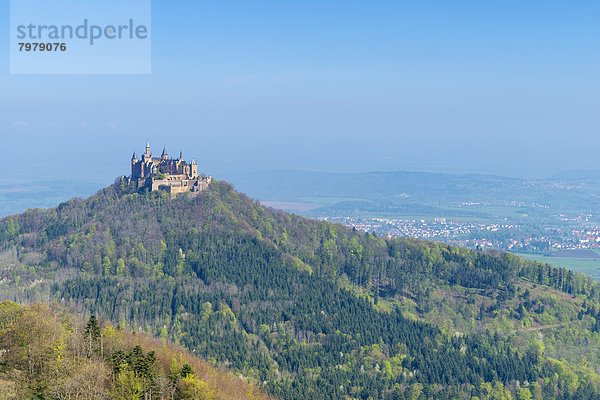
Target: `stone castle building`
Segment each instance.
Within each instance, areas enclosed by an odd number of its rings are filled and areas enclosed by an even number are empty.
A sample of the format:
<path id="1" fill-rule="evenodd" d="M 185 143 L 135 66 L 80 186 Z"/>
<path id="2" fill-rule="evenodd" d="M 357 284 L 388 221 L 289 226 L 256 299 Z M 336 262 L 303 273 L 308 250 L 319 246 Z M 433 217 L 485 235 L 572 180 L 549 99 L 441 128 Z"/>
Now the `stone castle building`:
<path id="1" fill-rule="evenodd" d="M 147 142 L 144 152 L 139 159 L 134 151 L 131 161 L 131 177 L 128 179 L 139 189 L 145 188 L 150 191 L 160 190 L 164 190 L 170 193 L 173 198 L 180 193 L 187 192 L 198 193 L 207 188 L 213 178 L 199 175 L 197 162 L 193 159 L 190 164 L 183 159 L 181 151 L 178 158 L 169 158 L 165 147 L 160 157 L 153 157 L 151 151 L 149 142 Z"/>

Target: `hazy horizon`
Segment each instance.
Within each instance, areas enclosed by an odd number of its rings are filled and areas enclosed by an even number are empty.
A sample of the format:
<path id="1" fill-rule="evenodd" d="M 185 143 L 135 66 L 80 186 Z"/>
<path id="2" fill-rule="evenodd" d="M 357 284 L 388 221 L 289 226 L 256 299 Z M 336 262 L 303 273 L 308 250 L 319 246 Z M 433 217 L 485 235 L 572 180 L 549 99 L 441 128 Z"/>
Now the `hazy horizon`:
<path id="1" fill-rule="evenodd" d="M 597 73 L 600 62 L 600 2 L 504 2 L 500 3 L 442 2 L 326 2 L 309 1 L 298 4 L 259 2 L 202 3 L 185 1 L 153 4 L 152 46 L 153 62 L 151 75 L 9 75 L 8 41 L 0 42 L 0 88 L 0 128 L 8 177 L 28 180 L 60 177 L 101 180 L 128 173 L 132 150 L 141 151 L 148 138 L 157 154 L 165 143 L 170 153 L 198 159 L 200 169 L 215 176 L 239 171 L 280 169 L 334 171 L 408 170 L 459 173 L 476 173 L 539 178 L 574 169 L 598 169 L 600 85 Z M 7 18 L 0 19 L 0 27 L 7 28 Z"/>
<path id="2" fill-rule="evenodd" d="M 349 170 L 298 169 L 273 169 L 275 168 L 236 170 L 222 170 L 215 173 L 203 169 L 201 164 L 199 172 L 212 176 L 217 179 L 234 182 L 235 178 L 245 177 L 249 174 L 290 173 L 312 173 L 353 175 L 354 174 L 403 173 L 415 173 L 466 176 L 471 175 L 490 176 L 528 180 L 564 180 L 567 175 L 587 176 L 591 175 L 600 178 L 600 169 L 579 169 L 563 170 L 546 176 L 520 175 L 513 175 L 472 171 L 455 171 L 400 169 L 390 170 L 379 169 Z M 19 185 L 21 183 L 62 181 L 67 182 L 87 182 L 91 184 L 106 185 L 110 184 L 117 178 L 124 175 L 129 176 L 131 172 L 129 166 L 115 165 L 109 165 L 104 168 L 89 173 L 84 170 L 78 170 L 68 171 L 68 166 L 52 166 L 56 169 L 46 169 L 40 174 L 30 174 L 26 171 L 16 173 L 10 177 L 0 177 L 0 185 L 5 186 Z M 64 175 L 58 173 L 62 168 Z"/>

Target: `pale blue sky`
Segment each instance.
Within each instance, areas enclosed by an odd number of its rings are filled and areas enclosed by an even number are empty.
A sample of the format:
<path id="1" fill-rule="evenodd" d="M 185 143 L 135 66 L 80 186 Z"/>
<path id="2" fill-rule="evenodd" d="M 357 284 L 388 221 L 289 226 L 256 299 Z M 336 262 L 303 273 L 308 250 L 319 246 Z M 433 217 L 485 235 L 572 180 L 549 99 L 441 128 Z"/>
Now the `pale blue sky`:
<path id="1" fill-rule="evenodd" d="M 152 74 L 135 76 L 9 76 L 8 3 L 3 4 L 0 31 L 6 33 L 0 47 L 0 131 L 8 173 L 28 178 L 56 176 L 67 171 L 73 163 L 89 162 L 68 174 L 73 178 L 88 176 L 109 181 L 118 174 L 128 173 L 128 161 L 134 147 L 140 152 L 148 137 L 157 153 L 166 142 L 171 153 L 197 158 L 201 169 L 212 175 L 240 170 L 301 169 L 334 171 L 415 170 L 545 176 L 564 169 L 600 169 L 600 3 L 596 1 L 301 1 L 153 1 Z"/>

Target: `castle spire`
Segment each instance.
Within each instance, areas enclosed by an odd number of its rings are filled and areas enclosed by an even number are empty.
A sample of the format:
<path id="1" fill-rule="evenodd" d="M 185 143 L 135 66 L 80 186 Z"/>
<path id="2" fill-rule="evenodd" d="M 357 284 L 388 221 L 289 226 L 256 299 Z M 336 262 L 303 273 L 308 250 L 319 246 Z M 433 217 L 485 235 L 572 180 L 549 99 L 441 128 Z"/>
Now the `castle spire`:
<path id="1" fill-rule="evenodd" d="M 182 151 L 180 151 L 179 159 L 182 160 L 183 159 L 182 155 Z"/>
<path id="2" fill-rule="evenodd" d="M 137 160 L 137 157 L 135 149 L 133 152 L 132 159 L 133 160 Z"/>

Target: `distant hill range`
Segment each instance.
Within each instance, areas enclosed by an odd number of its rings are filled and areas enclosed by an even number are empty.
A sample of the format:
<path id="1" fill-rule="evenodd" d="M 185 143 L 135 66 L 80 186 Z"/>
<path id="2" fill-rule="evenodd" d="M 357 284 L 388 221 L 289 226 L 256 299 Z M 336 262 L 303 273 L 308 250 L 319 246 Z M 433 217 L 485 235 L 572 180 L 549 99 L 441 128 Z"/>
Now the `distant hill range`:
<path id="1" fill-rule="evenodd" d="M 111 180 L 106 181 L 92 180 L 75 180 L 61 179 L 59 180 L 43 180 L 39 181 L 31 180 L 25 180 L 18 182 L 4 183 L 0 183 L 0 217 L 21 212 L 30 208 L 48 208 L 74 197 L 87 197 L 97 192 L 99 188 L 111 183 Z"/>
<path id="2" fill-rule="evenodd" d="M 548 207 L 554 212 L 596 213 L 600 206 L 600 171 L 572 171 L 558 174 L 548 179 L 530 180 L 489 175 L 469 174 L 446 174 L 408 171 L 353 173 L 329 173 L 302 171 L 263 171 L 225 174 L 224 177 L 241 190 L 269 205 L 308 216 L 385 214 L 400 216 L 426 215 L 440 217 L 460 217 L 483 218 L 490 217 L 489 213 L 473 207 L 468 209 L 460 204 L 516 205 L 521 208 L 530 208 L 540 213 L 540 206 Z M 73 197 L 86 197 L 96 192 L 102 185 L 95 181 L 57 180 L 40 182 L 32 181 L 9 184 L 0 184 L 0 216 L 16 213 L 26 209 L 48 207 Z"/>
<path id="3" fill-rule="evenodd" d="M 600 170 L 572 170 L 568 171 L 564 171 L 556 174 L 550 177 L 550 179 L 555 180 L 567 180 L 572 181 L 591 182 L 596 183 L 600 182 Z"/>
<path id="4" fill-rule="evenodd" d="M 328 215 L 369 214 L 455 216 L 482 217 L 481 210 L 456 209 L 469 204 L 495 206 L 509 206 L 534 209 L 538 212 L 546 206 L 553 212 L 596 212 L 600 207 L 600 178 L 596 181 L 575 179 L 576 174 L 566 174 L 574 179 L 556 179 L 530 180 L 489 175 L 467 174 L 462 175 L 416 172 L 327 173 L 298 171 L 265 171 L 261 172 L 230 174 L 226 177 L 238 188 L 263 201 L 278 202 L 280 206 L 296 211 L 308 216 Z"/>

